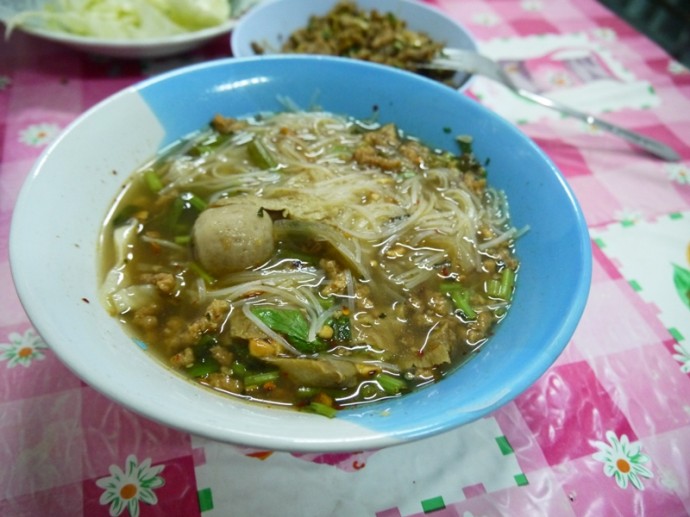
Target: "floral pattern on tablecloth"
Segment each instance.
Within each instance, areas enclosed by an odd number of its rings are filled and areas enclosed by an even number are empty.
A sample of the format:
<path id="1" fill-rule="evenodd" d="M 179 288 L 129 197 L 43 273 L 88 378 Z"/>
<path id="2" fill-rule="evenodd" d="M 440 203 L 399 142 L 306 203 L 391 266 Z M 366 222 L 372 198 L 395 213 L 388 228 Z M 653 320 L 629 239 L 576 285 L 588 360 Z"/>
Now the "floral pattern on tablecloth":
<path id="1" fill-rule="evenodd" d="M 690 515 L 690 312 L 684 296 L 690 256 L 690 72 L 593 0 L 527 0 L 515 2 L 428 0 L 470 29 L 482 50 L 523 75 L 529 86 L 596 112 L 611 121 L 664 140 L 682 154 L 685 160 L 670 165 L 644 156 L 616 137 L 525 103 L 481 77 L 474 80 L 468 93 L 520 126 L 557 165 L 578 198 L 591 231 L 594 268 L 591 295 L 578 329 L 558 362 L 516 400 L 483 419 L 443 435 L 385 450 L 335 454 L 273 452 L 217 443 L 158 425 L 117 405 L 73 376 L 32 328 L 12 288 L 8 243 L 12 209 L 22 183 L 42 151 L 69 123 L 94 104 L 134 82 L 185 65 L 228 55 L 226 39 L 191 54 L 160 60 L 128 61 L 88 56 L 17 33 L 0 45 L 0 368 L 0 516 L 10 516 L 203 515 L 424 517 L 530 515 Z"/>
<path id="2" fill-rule="evenodd" d="M 44 350 L 48 348 L 44 341 L 36 333 L 31 327 L 23 335 L 16 333 L 10 333 L 8 337 L 10 343 L 0 343 L 0 366 L 4 360 L 7 368 L 13 368 L 19 365 L 27 368 L 35 361 L 39 361 L 45 359 Z"/>
<path id="3" fill-rule="evenodd" d="M 99 499 L 99 504 L 109 506 L 109 516 L 116 517 L 122 514 L 126 509 L 131 517 L 140 517 L 140 504 L 156 505 L 159 501 L 154 491 L 165 484 L 164 477 L 160 475 L 165 465 L 151 466 L 151 457 L 139 462 L 135 455 L 129 455 L 125 461 L 125 466 L 124 470 L 117 465 L 111 465 L 109 469 L 110 475 L 97 480 L 96 485 L 103 489 L 103 493 Z"/>
<path id="4" fill-rule="evenodd" d="M 649 462 L 649 458 L 641 453 L 639 445 L 631 444 L 625 434 L 619 438 L 609 430 L 606 434 L 607 443 L 596 441 L 591 444 L 599 450 L 593 457 L 604 464 L 604 473 L 609 477 L 613 477 L 620 489 L 626 489 L 629 484 L 640 490 L 644 490 L 642 478 L 653 478 L 653 473 L 644 465 Z"/>

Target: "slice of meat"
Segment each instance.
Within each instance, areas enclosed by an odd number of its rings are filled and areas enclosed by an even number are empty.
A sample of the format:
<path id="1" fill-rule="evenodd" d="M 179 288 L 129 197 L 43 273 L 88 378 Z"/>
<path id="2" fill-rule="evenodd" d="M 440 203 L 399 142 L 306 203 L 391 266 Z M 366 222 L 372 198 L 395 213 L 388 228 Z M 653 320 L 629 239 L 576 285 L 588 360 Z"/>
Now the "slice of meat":
<path id="1" fill-rule="evenodd" d="M 357 369 L 354 364 L 346 361 L 323 359 L 299 358 L 267 358 L 266 361 L 276 366 L 291 379 L 294 383 L 305 386 L 328 388 L 353 387 L 357 382 Z"/>

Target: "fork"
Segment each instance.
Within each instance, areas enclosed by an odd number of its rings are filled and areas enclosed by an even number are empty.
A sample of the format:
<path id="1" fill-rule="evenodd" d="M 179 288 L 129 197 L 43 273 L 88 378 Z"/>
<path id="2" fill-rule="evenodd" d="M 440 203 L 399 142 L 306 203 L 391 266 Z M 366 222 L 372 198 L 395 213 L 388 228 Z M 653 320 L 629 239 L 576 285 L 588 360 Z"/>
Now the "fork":
<path id="1" fill-rule="evenodd" d="M 427 63 L 418 65 L 419 69 L 442 70 L 455 70 L 480 75 L 501 83 L 520 96 L 543 106 L 560 112 L 571 117 L 579 119 L 593 127 L 609 132 L 633 144 L 658 157 L 671 162 L 678 162 L 681 158 L 674 149 L 663 143 L 605 121 L 590 114 L 573 109 L 561 103 L 519 87 L 512 80 L 499 64 L 487 57 L 475 52 L 461 49 L 445 48 L 438 57 Z"/>

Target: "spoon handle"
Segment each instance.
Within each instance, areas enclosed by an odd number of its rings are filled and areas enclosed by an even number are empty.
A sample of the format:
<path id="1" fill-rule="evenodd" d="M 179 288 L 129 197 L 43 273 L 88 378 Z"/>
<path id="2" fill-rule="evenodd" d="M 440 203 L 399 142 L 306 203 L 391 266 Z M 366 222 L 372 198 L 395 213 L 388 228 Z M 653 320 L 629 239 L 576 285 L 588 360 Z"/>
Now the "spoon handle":
<path id="1" fill-rule="evenodd" d="M 663 143 L 640 134 L 610 123 L 586 113 L 581 112 L 545 97 L 523 89 L 518 88 L 514 91 L 521 96 L 541 105 L 563 113 L 567 115 L 581 120 L 594 127 L 604 130 L 624 139 L 654 155 L 667 161 L 676 162 L 680 160 L 680 156 L 674 149 Z"/>

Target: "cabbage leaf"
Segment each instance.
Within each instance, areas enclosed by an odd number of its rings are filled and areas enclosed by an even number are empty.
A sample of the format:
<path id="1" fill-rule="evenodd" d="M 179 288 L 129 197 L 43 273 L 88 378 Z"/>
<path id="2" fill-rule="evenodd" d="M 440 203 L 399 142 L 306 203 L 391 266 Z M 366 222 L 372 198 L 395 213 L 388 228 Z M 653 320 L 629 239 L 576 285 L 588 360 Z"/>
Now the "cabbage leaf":
<path id="1" fill-rule="evenodd" d="M 16 26 L 25 25 L 52 31 L 96 38 L 126 40 L 137 40 L 170 36 L 217 26 L 228 20 L 231 14 L 231 8 L 228 0 L 55 0 L 46 4 L 42 10 L 21 12 L 7 22 L 6 35 Z"/>

